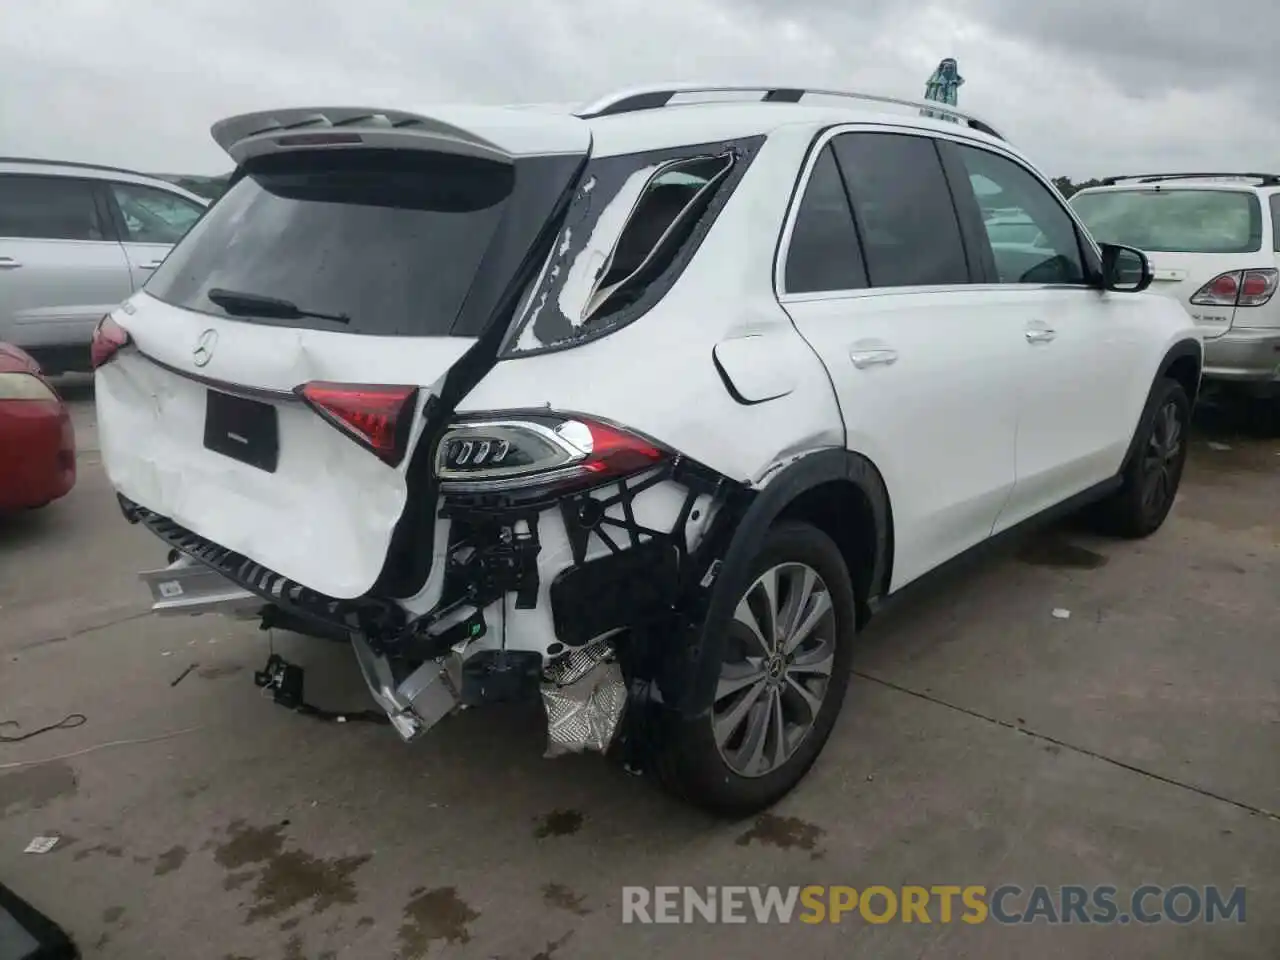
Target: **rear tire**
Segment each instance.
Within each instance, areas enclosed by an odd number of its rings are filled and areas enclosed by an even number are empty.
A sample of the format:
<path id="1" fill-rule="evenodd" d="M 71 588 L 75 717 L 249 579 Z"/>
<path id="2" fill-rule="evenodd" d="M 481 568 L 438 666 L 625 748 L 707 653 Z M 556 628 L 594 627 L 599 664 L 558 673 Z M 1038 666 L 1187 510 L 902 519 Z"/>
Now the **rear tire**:
<path id="1" fill-rule="evenodd" d="M 1187 456 L 1191 413 L 1190 402 L 1183 387 L 1175 380 L 1164 378 L 1156 383 L 1139 426 L 1138 442 L 1134 455 L 1122 474 L 1123 483 L 1120 489 L 1097 505 L 1095 516 L 1102 531 L 1117 536 L 1133 539 L 1149 536 L 1162 526 L 1176 497 Z"/>
<path id="2" fill-rule="evenodd" d="M 800 782 L 821 752 L 841 709 L 850 674 L 857 622 L 854 590 L 840 550 L 826 534 L 808 524 L 785 522 L 770 531 L 744 582 L 722 585 L 736 592 L 735 611 L 718 635 L 708 640 L 706 654 L 721 666 L 712 708 L 691 720 L 669 720 L 658 732 L 655 769 L 662 785 L 677 796 L 720 816 L 743 817 L 772 805 Z"/>

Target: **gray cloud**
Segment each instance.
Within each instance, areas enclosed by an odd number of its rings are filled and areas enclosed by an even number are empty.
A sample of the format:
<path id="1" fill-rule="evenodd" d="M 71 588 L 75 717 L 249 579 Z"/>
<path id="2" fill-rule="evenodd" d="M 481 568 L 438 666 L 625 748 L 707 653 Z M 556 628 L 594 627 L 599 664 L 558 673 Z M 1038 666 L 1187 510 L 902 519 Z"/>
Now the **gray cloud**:
<path id="1" fill-rule="evenodd" d="M 1271 0 L 1218 0 L 1210 5 L 1198 0 L 1137 0 L 1091 5 L 1087 12 L 1079 5 L 1021 2 L 1017 0 L 968 0 L 973 16 L 1000 27 L 1003 33 L 1043 46 L 1047 54 L 1076 59 L 1084 66 L 1095 68 L 1118 85 L 1141 96 L 1167 89 L 1198 91 L 1208 89 L 1234 89 L 1273 102 L 1280 79 L 1280 61 L 1276 53 L 1276 35 L 1280 28 L 1280 11 Z"/>
<path id="2" fill-rule="evenodd" d="M 1088 0 L 1068 8 L 1019 0 L 959 0 L 935 5 L 919 0 L 791 0 L 593 0 L 470 0 L 465 4 L 394 0 L 134 0 L 128 15 L 106 0 L 46 0 L 6 4 L 0 43 L 0 139 L 5 153 L 81 159 L 170 172 L 219 172 L 230 166 L 208 137 L 209 124 L 232 113 L 283 105 L 331 102 L 410 107 L 441 101 L 512 102 L 586 100 L 612 88 L 657 80 L 780 81 L 861 88 L 917 97 L 938 58 L 955 55 L 967 80 L 960 103 L 983 114 L 1050 171 L 1079 177 L 1136 168 L 1280 166 L 1280 117 L 1271 104 L 1279 77 L 1271 46 L 1280 14 L 1267 0 L 1221 0 L 1209 9 L 1186 0 Z"/>

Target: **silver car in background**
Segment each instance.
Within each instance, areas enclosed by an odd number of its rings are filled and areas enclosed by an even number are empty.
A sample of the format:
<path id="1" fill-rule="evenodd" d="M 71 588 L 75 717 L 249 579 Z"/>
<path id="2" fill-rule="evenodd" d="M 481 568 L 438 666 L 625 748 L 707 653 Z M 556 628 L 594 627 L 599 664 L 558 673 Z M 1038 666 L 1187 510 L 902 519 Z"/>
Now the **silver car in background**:
<path id="1" fill-rule="evenodd" d="M 105 314 L 140 288 L 173 246 L 202 215 L 209 201 L 162 179 L 122 169 L 69 162 L 0 158 L 0 338 L 27 351 L 51 374 L 89 369 L 89 346 L 94 326 Z"/>

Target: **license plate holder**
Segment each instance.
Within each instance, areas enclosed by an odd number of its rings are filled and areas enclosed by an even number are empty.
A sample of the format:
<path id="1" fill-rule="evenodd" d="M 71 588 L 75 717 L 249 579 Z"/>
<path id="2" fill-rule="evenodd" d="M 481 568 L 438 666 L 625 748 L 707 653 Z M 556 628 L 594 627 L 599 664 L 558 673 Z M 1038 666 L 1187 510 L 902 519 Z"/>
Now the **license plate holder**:
<path id="1" fill-rule="evenodd" d="M 204 435 L 204 446 L 208 449 L 269 473 L 274 473 L 278 467 L 279 444 L 278 411 L 272 404 L 209 389 L 206 396 L 206 411 Z"/>

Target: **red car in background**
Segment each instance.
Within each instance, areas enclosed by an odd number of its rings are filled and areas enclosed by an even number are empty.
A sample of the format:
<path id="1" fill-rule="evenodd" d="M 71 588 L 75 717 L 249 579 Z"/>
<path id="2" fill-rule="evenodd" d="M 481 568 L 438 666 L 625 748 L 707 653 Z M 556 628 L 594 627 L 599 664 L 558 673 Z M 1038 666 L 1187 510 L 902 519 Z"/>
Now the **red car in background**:
<path id="1" fill-rule="evenodd" d="M 0 342 L 0 514 L 43 506 L 66 495 L 74 486 L 76 475 L 74 430 L 67 409 L 34 360 L 17 347 Z"/>

